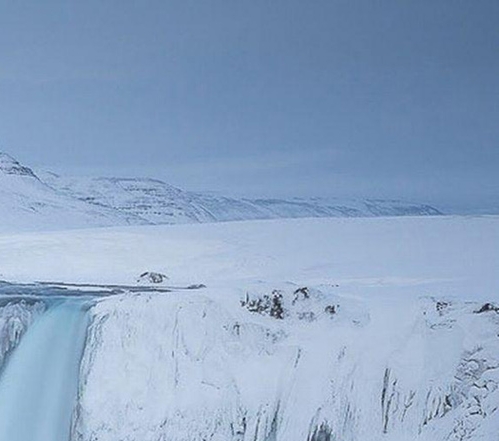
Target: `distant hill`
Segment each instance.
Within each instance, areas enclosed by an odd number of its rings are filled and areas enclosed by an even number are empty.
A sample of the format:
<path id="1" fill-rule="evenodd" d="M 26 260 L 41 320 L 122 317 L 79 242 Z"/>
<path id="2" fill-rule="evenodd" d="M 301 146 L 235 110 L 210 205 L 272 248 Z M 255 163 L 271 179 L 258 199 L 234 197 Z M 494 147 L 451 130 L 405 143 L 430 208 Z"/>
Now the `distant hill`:
<path id="1" fill-rule="evenodd" d="M 65 228 L 76 228 L 119 225 L 125 225 L 138 222 L 145 223 L 138 218 L 132 220 L 129 215 L 108 207 L 101 207 L 86 203 L 76 198 L 71 197 L 49 186 L 44 182 L 29 168 L 21 164 L 5 153 L 0 153 L 0 231 L 39 230 Z"/>
<path id="2" fill-rule="evenodd" d="M 393 200 L 370 199 L 360 200 L 326 198 L 262 199 L 233 198 L 185 191 L 159 180 L 139 178 L 85 178 L 60 176 L 50 172 L 36 172 L 4 153 L 0 153 L 0 230 L 52 229 L 77 228 L 118 225 L 193 223 L 261 219 L 316 217 L 422 216 L 441 214 L 439 210 L 429 205 Z"/>

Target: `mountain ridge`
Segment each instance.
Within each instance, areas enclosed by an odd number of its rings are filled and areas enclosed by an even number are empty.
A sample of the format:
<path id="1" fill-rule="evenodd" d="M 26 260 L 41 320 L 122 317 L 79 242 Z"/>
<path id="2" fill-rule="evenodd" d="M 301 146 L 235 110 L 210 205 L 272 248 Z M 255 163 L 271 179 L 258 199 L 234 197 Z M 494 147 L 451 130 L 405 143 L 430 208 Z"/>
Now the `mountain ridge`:
<path id="1" fill-rule="evenodd" d="M 188 191 L 154 178 L 114 177 L 67 177 L 48 171 L 39 171 L 22 164 L 7 153 L 0 152 L 0 207 L 1 212 L 0 229 L 6 230 L 83 228 L 120 225 L 175 224 L 289 218 L 320 217 L 357 217 L 442 215 L 441 211 L 430 205 L 396 200 L 374 199 L 302 198 L 283 199 L 277 198 L 238 198 Z"/>
<path id="2" fill-rule="evenodd" d="M 242 220 L 311 217 L 356 217 L 418 215 L 442 215 L 441 211 L 430 205 L 414 203 L 390 199 L 376 199 L 304 198 L 281 199 L 277 198 L 236 198 L 182 190 L 158 179 L 144 178 L 123 178 L 109 177 L 87 178 L 62 178 L 49 180 L 49 185 L 60 190 L 73 197 L 98 205 L 109 206 L 124 212 L 142 217 L 153 224 L 166 223 L 208 222 Z"/>

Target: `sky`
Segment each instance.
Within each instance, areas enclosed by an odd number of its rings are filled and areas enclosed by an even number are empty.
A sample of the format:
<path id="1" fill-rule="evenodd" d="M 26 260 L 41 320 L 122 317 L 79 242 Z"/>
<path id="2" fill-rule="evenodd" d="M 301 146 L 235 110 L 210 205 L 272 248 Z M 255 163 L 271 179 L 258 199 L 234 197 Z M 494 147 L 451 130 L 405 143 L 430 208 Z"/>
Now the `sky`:
<path id="1" fill-rule="evenodd" d="M 240 1 L 205 0 L 85 0 L 0 0 L 0 148 L 28 165 L 74 174 L 152 176 L 187 189 L 253 196 L 286 196 L 393 197 L 423 200 L 436 203 L 478 206 L 499 202 L 499 2 L 495 0 L 262 0 Z"/>

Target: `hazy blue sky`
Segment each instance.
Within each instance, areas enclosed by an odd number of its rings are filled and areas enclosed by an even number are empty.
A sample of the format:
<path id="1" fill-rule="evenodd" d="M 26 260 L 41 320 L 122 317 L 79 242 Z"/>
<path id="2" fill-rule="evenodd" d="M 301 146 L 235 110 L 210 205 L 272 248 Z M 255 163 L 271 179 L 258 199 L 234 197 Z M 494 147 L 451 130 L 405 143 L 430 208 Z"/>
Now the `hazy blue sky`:
<path id="1" fill-rule="evenodd" d="M 431 200 L 487 200 L 499 193 L 499 0 L 308 0 L 194 1 L 188 0 L 120 1 L 0 0 L 0 147 L 30 165 L 82 173 L 153 175 L 183 187 L 253 194 L 379 195 L 416 197 Z"/>

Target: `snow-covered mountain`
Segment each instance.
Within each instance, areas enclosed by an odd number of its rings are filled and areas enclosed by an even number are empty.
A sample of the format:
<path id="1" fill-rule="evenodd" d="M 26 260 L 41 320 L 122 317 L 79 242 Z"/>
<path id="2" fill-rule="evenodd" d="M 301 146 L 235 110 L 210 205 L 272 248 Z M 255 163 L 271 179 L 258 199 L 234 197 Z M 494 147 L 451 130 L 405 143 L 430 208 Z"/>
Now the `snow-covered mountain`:
<path id="1" fill-rule="evenodd" d="M 156 179 L 122 178 L 67 178 L 52 174 L 45 174 L 44 179 L 51 186 L 69 197 L 78 199 L 94 205 L 112 208 L 132 216 L 136 216 L 154 224 L 170 224 L 261 219 L 317 217 L 364 217 L 381 216 L 434 215 L 442 214 L 435 208 L 428 205 L 392 200 L 369 199 L 365 200 L 349 200 L 317 198 L 304 199 L 296 198 L 287 200 L 279 199 L 261 199 L 235 198 L 185 191 Z"/>
<path id="2" fill-rule="evenodd" d="M 50 172 L 36 172 L 4 153 L 0 153 L 0 231 L 78 228 L 117 225 L 168 224 L 198 223 L 224 221 L 263 219 L 315 217 L 353 217 L 431 215 L 441 214 L 438 210 L 428 205 L 389 200 L 348 200 L 313 198 L 309 199 L 239 199 L 185 191 L 159 180 L 138 178 L 81 178 L 60 176 Z"/>
<path id="3" fill-rule="evenodd" d="M 125 225 L 131 222 L 132 216 L 107 207 L 101 207 L 89 204 L 64 194 L 47 185 L 29 168 L 22 165 L 7 154 L 0 153 L 0 231 L 53 229 L 61 227 L 70 228 L 121 225 Z M 140 223 L 141 219 L 133 219 L 133 223 Z"/>

